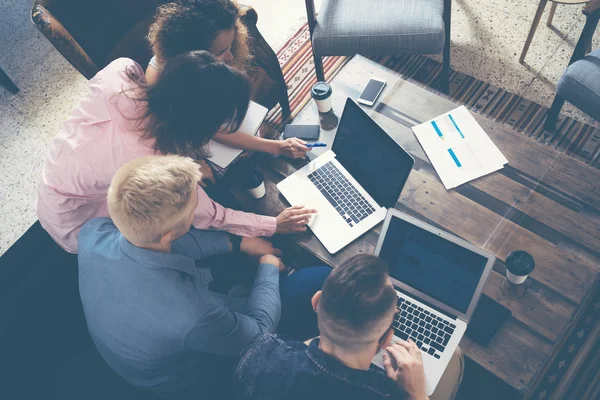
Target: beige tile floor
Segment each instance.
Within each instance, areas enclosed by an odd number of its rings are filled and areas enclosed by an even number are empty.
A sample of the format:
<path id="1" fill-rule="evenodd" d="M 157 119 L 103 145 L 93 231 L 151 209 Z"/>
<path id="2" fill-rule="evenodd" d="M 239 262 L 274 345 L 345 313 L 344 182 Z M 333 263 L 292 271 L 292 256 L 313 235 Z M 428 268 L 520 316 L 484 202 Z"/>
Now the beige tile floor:
<path id="1" fill-rule="evenodd" d="M 0 255 L 36 220 L 33 204 L 41 165 L 50 139 L 58 132 L 60 124 L 85 91 L 85 79 L 74 70 L 32 25 L 29 19 L 30 2 L 19 0 L 1 0 L 0 5 L 0 64 L 22 90 L 18 95 L 12 95 L 0 87 Z M 553 97 L 555 85 L 566 66 L 585 20 L 581 12 L 582 6 L 558 6 L 552 29 L 540 24 L 524 66 L 518 63 L 518 58 L 537 6 L 537 0 L 454 0 L 452 31 L 452 66 L 455 70 L 463 72 L 549 107 Z M 285 42 L 305 21 L 304 1 L 300 0 L 245 0 L 244 3 L 254 6 L 259 15 L 259 29 L 274 49 L 279 49 Z M 566 114 L 586 122 L 596 123 L 574 108 L 568 106 L 563 110 Z M 600 45 L 600 29 L 594 40 L 594 49 Z M 316 8 L 320 6 L 321 0 L 315 0 Z"/>

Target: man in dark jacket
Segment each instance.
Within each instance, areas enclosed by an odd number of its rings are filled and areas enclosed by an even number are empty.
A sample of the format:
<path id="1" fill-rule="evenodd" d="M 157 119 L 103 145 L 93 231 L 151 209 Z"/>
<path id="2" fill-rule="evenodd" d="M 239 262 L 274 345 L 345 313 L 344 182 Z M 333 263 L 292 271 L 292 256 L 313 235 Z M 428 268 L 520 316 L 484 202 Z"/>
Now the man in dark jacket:
<path id="1" fill-rule="evenodd" d="M 321 337 L 306 343 L 284 339 L 271 334 L 262 335 L 245 353 L 236 370 L 236 391 L 239 399 L 250 400 L 300 399 L 321 400 L 342 399 L 346 400 L 397 399 L 428 400 L 420 349 L 411 341 L 391 344 L 393 332 L 390 327 L 396 310 L 397 294 L 389 279 L 387 265 L 378 257 L 367 255 L 356 255 L 332 272 L 326 280 L 321 291 L 314 296 L 312 302 L 318 317 L 318 325 Z M 463 366 L 462 352 L 457 349 L 431 399 L 453 399 L 462 378 Z M 385 373 L 370 366 L 372 359 L 380 349 L 385 349 L 384 358 Z"/>

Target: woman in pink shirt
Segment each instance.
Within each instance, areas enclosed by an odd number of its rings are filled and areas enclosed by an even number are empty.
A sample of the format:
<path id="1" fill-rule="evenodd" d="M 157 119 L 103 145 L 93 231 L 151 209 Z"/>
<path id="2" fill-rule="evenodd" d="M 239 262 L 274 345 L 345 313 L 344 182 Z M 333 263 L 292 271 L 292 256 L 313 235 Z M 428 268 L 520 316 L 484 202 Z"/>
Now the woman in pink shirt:
<path id="1" fill-rule="evenodd" d="M 106 194 L 112 177 L 119 168 L 130 160 L 147 155 L 175 153 L 200 159 L 205 155 L 204 146 L 225 125 L 232 132 L 238 129 L 247 111 L 250 95 L 250 83 L 244 74 L 218 61 L 208 52 L 196 51 L 179 55 L 169 61 L 154 84 L 146 83 L 143 69 L 132 60 L 124 58 L 115 60 L 89 81 L 90 92 L 85 96 L 64 123 L 58 136 L 53 139 L 43 168 L 36 201 L 36 208 L 40 222 L 57 243 L 69 252 L 76 253 L 78 232 L 83 224 L 94 217 L 108 216 Z M 287 209 L 276 218 L 248 213 L 225 208 L 210 199 L 202 188 L 197 186 L 198 205 L 195 211 L 194 226 L 199 229 L 219 229 L 243 236 L 270 236 L 276 233 L 288 233 L 306 230 L 306 225 L 313 210 L 298 208 Z"/>

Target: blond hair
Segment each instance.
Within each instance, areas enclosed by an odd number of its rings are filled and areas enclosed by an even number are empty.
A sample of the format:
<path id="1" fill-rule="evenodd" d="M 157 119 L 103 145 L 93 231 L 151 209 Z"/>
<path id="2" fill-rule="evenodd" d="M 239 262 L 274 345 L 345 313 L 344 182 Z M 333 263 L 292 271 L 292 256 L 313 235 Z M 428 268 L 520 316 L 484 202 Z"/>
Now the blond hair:
<path id="1" fill-rule="evenodd" d="M 197 183 L 201 177 L 199 166 L 190 158 L 173 155 L 166 156 L 152 156 L 139 158 L 129 162 L 121 167 L 113 178 L 107 194 L 108 212 L 114 223 L 125 238 L 135 245 L 143 245 L 158 242 L 163 234 L 172 230 L 184 224 L 189 216 L 191 200 L 195 193 Z"/>

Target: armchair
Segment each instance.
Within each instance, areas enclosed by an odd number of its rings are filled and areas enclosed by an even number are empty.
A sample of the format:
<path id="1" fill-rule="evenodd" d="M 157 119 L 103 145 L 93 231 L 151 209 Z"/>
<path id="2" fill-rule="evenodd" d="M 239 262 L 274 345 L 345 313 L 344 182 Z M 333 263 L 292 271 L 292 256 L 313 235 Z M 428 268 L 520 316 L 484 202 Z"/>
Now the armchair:
<path id="1" fill-rule="evenodd" d="M 586 56 L 586 51 L 590 47 L 594 33 L 600 20 L 600 0 L 591 0 L 582 11 L 586 17 L 586 23 L 579 38 L 567 69 L 557 84 L 557 93 L 545 120 L 544 129 L 548 131 L 554 131 L 558 117 L 564 103 L 568 101 L 600 122 L 600 49 L 596 49 Z"/>
<path id="2" fill-rule="evenodd" d="M 309 30 L 311 35 L 317 80 L 325 80 L 321 56 L 331 56 L 354 55 L 358 53 L 363 55 L 434 54 L 443 53 L 443 65 L 441 73 L 441 90 L 447 93 L 449 89 L 450 63 L 450 44 L 451 0 L 324 0 L 317 16 L 315 12 L 314 0 L 305 0 L 307 12 Z"/>
<path id="3" fill-rule="evenodd" d="M 117 57 L 128 57 L 136 61 L 145 69 L 152 55 L 146 40 L 147 33 L 157 7 L 169 0 L 108 0 L 102 1 L 80 0 L 35 0 L 31 15 L 33 23 L 65 58 L 88 80 Z M 254 100 L 271 109 L 278 101 L 281 105 L 284 119 L 290 115 L 289 101 L 285 81 L 275 53 L 263 38 L 256 26 L 258 15 L 252 7 L 242 6 L 241 20 L 247 27 L 250 34 L 250 43 L 256 66 L 264 72 L 258 72 L 254 78 Z M 266 81 L 269 88 L 264 87 Z"/>

